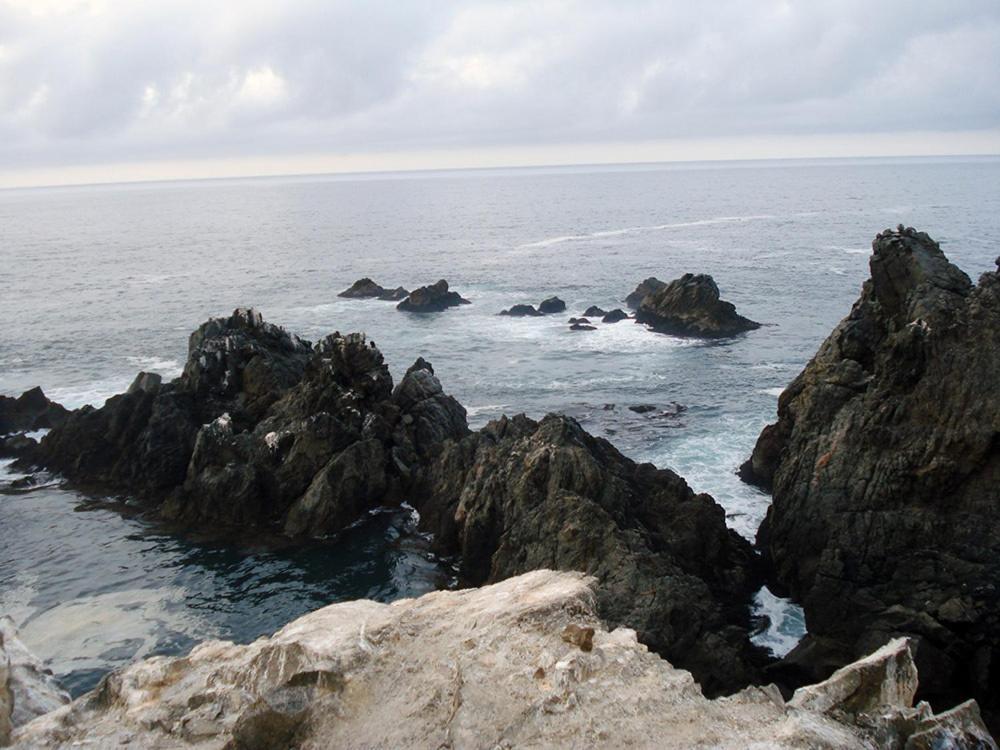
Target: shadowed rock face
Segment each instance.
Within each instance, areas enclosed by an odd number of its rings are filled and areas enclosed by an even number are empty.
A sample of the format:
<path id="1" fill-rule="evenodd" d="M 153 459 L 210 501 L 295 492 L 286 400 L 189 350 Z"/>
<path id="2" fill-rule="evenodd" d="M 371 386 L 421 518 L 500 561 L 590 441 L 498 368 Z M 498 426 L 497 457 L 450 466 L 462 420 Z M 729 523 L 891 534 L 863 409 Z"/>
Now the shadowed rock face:
<path id="1" fill-rule="evenodd" d="M 208 640 L 180 658 L 152 657 L 108 676 L 93 692 L 14 731 L 15 747 L 264 748 L 622 747 L 686 750 L 693 747 L 840 750 L 974 748 L 996 750 L 973 702 L 936 717 L 923 705 L 911 708 L 916 674 L 906 641 L 899 641 L 843 671 L 833 680 L 799 692 L 787 704 L 773 688 L 750 688 L 732 697 L 710 700 L 701 695 L 690 676 L 643 648 L 629 629 L 608 630 L 598 616 L 591 580 L 578 573 L 536 571 L 478 590 L 437 592 L 387 605 L 363 600 L 331 605 L 293 621 L 272 636 L 244 645 Z"/>
<path id="2" fill-rule="evenodd" d="M 363 299 L 368 298 L 378 298 L 388 291 L 370 278 L 366 277 L 356 281 L 347 289 L 338 294 L 338 297 Z"/>
<path id="3" fill-rule="evenodd" d="M 399 310 L 416 313 L 427 313 L 440 312 L 452 307 L 464 304 L 469 304 L 469 301 L 463 298 L 456 292 L 450 291 L 448 282 L 443 279 L 432 285 L 421 287 L 410 293 L 408 297 L 400 302 L 397 306 Z"/>
<path id="4" fill-rule="evenodd" d="M 636 320 L 650 326 L 653 330 L 674 335 L 707 338 L 727 337 L 758 328 L 760 324 L 739 315 L 731 303 L 721 300 L 718 287 L 710 275 L 686 275 L 652 291 L 645 296 L 638 305 Z"/>
<path id="5" fill-rule="evenodd" d="M 0 395 L 0 435 L 23 431 L 30 431 L 55 427 L 63 422 L 69 412 L 63 406 L 48 399 L 38 386 L 25 392 L 17 398 Z"/>
<path id="6" fill-rule="evenodd" d="M 399 497 L 414 463 L 432 455 L 441 439 L 463 437 L 468 431 L 463 407 L 445 394 L 427 364 L 409 372 L 395 389 L 380 352 L 360 334 L 333 334 L 313 346 L 264 321 L 254 310 L 237 310 L 231 317 L 209 320 L 192 335 L 183 375 L 169 384 L 141 373 L 127 393 L 111 398 L 100 410 L 89 407 L 73 412 L 64 425 L 45 436 L 34 459 L 79 483 L 139 494 L 156 504 L 162 516 L 195 524 L 214 523 L 253 527 L 274 527 L 289 534 L 320 535 L 338 530 L 381 502 Z"/>
<path id="7" fill-rule="evenodd" d="M 600 614 L 612 624 L 637 629 L 640 640 L 693 673 L 709 694 L 735 689 L 752 681 L 757 671 L 746 635 L 749 597 L 758 584 L 751 546 L 726 527 L 723 509 L 707 495 L 696 495 L 676 473 L 628 460 L 606 441 L 591 436 L 569 417 L 550 415 L 538 423 L 523 416 L 499 420 L 459 442 L 448 443 L 428 471 L 426 489 L 416 494 L 422 527 L 433 532 L 440 551 L 459 557 L 462 574 L 471 585 L 492 582 L 538 568 L 582 570 L 596 576 Z"/>
<path id="8" fill-rule="evenodd" d="M 667 286 L 665 283 L 654 277 L 649 277 L 639 284 L 634 291 L 627 296 L 625 300 L 627 306 L 631 309 L 637 309 L 645 298 L 651 294 L 660 290 Z"/>
<path id="9" fill-rule="evenodd" d="M 902 228 L 878 235 L 874 242 L 870 276 L 857 303 L 779 399 L 778 422 L 763 431 L 746 471 L 762 483 L 773 483 L 774 502 L 757 538 L 778 579 L 804 606 L 811 636 L 787 660 L 807 672 L 854 657 L 898 633 L 912 636 L 921 673 L 921 695 L 943 706 L 975 695 L 995 722 L 1000 698 L 1000 378 L 1000 276 L 986 273 L 975 287 L 926 234 Z"/>

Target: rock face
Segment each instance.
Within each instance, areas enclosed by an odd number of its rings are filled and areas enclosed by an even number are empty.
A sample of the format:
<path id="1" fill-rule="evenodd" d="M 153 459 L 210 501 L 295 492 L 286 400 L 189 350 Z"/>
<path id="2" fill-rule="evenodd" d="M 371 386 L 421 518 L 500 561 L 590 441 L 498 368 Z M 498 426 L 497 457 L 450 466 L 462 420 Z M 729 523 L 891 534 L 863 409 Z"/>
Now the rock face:
<path id="1" fill-rule="evenodd" d="M 607 323 L 615 323 L 623 320 L 628 319 L 629 315 L 624 311 L 619 308 L 617 308 L 605 314 L 602 318 L 602 322 Z"/>
<path id="2" fill-rule="evenodd" d="M 696 495 L 676 473 L 628 460 L 607 441 L 591 436 L 569 417 L 550 415 L 538 423 L 523 416 L 499 419 L 461 441 L 447 443 L 427 474 L 425 487 L 414 495 L 423 528 L 434 533 L 436 546 L 442 553 L 458 556 L 462 577 L 473 585 L 497 581 L 538 568 L 581 570 L 597 576 L 599 611 L 612 625 L 624 625 L 638 631 L 640 640 L 693 673 L 709 694 L 736 689 L 754 680 L 758 655 L 747 640 L 749 598 L 758 585 L 753 553 L 748 543 L 726 527 L 724 510 L 707 495 Z"/>
<path id="3" fill-rule="evenodd" d="M 62 424 L 69 412 L 60 404 L 50 401 L 44 394 L 41 388 L 34 387 L 16 398 L 0 395 L 0 436 L 16 432 L 51 428 Z"/>
<path id="4" fill-rule="evenodd" d="M 0 617 L 0 747 L 8 744 L 13 731 L 37 717 L 57 709 L 69 702 L 69 697 L 57 684 L 52 675 L 28 650 L 20 640 L 13 622 L 8 616 Z"/>
<path id="5" fill-rule="evenodd" d="M 875 237 L 870 280 L 865 283 L 859 301 L 779 399 L 778 422 L 763 431 L 747 469 L 760 483 L 773 483 L 774 502 L 757 537 L 778 581 L 804 605 L 810 636 L 788 659 L 807 671 L 850 659 L 895 635 L 910 635 L 921 672 L 920 695 L 940 707 L 974 696 L 980 700 L 989 721 L 996 722 L 1000 698 L 1000 379 L 1000 274 L 986 273 L 975 287 L 926 234 L 902 227 Z"/>
<path id="6" fill-rule="evenodd" d="M 634 291 L 627 296 L 625 300 L 627 306 L 631 309 L 637 309 L 645 298 L 651 294 L 660 290 L 667 285 L 655 277 L 649 277 L 639 284 Z"/>
<path id="7" fill-rule="evenodd" d="M 361 334 L 332 334 L 313 346 L 266 322 L 254 310 L 237 310 L 231 317 L 209 320 L 190 337 L 188 359 L 182 375 L 169 384 L 141 373 L 127 393 L 111 398 L 100 410 L 88 407 L 77 411 L 44 438 L 34 459 L 80 484 L 133 493 L 154 503 L 162 516 L 191 523 L 275 528 L 291 535 L 323 535 L 349 524 L 373 506 L 400 497 L 418 463 L 426 461 L 446 438 L 459 439 L 467 433 L 464 408 L 444 393 L 427 362 L 410 370 L 395 389 L 380 352 Z"/>
<path id="8" fill-rule="evenodd" d="M 539 312 L 533 305 L 525 304 L 517 304 L 508 309 L 501 311 L 500 315 L 515 317 L 535 317 L 540 316 L 544 313 Z"/>
<path id="9" fill-rule="evenodd" d="M 366 298 L 378 298 L 387 291 L 384 288 L 368 277 L 365 277 L 356 281 L 347 289 L 338 294 L 338 297 L 363 299 Z"/>
<path id="10" fill-rule="evenodd" d="M 410 293 L 408 297 L 400 302 L 397 306 L 399 310 L 416 313 L 427 313 L 440 312 L 452 307 L 470 303 L 456 292 L 450 291 L 448 282 L 443 279 L 432 285 L 419 288 Z"/>
<path id="11" fill-rule="evenodd" d="M 566 303 L 557 296 L 553 296 L 542 301 L 538 307 L 539 312 L 543 314 L 549 314 L 563 312 L 566 310 Z"/>
<path id="12" fill-rule="evenodd" d="M 870 691 L 901 703 L 871 704 L 875 722 L 837 710 L 838 700 L 820 700 L 825 710 L 784 702 L 774 689 L 753 688 L 713 702 L 702 695 L 690 675 L 647 651 L 626 628 L 608 632 L 597 618 L 594 594 L 582 574 L 537 571 L 479 590 L 439 592 L 386 605 L 365 600 L 336 604 L 304 616 L 272 635 L 245 646 L 210 640 L 182 658 L 153 657 L 107 677 L 94 692 L 15 731 L 15 747 L 264 748 L 536 747 L 741 748 L 753 747 L 830 749 L 963 747 L 996 748 L 970 706 L 960 715 L 916 718 L 908 725 L 898 717 L 918 714 L 890 689 Z M 936 746 L 914 742 L 923 736 L 940 742 Z"/>
<path id="13" fill-rule="evenodd" d="M 707 338 L 727 337 L 758 328 L 760 324 L 739 315 L 731 303 L 721 300 L 718 287 L 712 277 L 704 274 L 686 274 L 681 277 L 648 293 L 638 305 L 636 320 L 650 326 L 653 330 L 674 335 Z M 647 279 L 638 290 L 654 279 Z"/>

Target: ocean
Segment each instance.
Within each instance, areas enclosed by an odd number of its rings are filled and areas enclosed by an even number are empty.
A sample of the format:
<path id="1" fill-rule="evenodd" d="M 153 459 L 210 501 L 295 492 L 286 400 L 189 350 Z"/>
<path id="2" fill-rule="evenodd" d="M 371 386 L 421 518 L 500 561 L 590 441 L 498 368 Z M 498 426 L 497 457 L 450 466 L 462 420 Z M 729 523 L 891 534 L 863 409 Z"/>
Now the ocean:
<path id="1" fill-rule="evenodd" d="M 1000 158 L 825 160 L 506 169 L 174 182 L 0 191 L 0 394 L 15 395 L 36 384 L 67 407 L 95 404 L 126 388 L 139 369 L 175 377 L 183 367 L 189 333 L 207 318 L 252 305 L 270 320 L 312 341 L 332 331 L 364 331 L 379 346 L 397 380 L 418 355 L 432 362 L 444 388 L 466 406 L 473 427 L 504 414 L 566 412 L 635 459 L 671 468 L 724 505 L 731 528 L 752 539 L 770 498 L 735 477 L 763 425 L 773 420 L 778 396 L 850 307 L 867 277 L 871 240 L 882 229 L 902 223 L 928 232 L 970 277 L 992 268 L 1000 249 Z M 88 498 L 52 483 L 26 491 L 13 488 L 9 462 L 0 464 L 0 613 L 12 616 L 26 641 L 75 695 L 91 687 L 106 671 L 143 655 L 181 653 L 208 636 L 246 642 L 324 604 L 363 596 L 386 601 L 453 584 L 455 571 L 431 556 L 408 508 L 380 512 L 331 539 L 292 547 L 280 539 L 221 539 L 143 521 L 121 498 Z M 705 342 L 659 335 L 629 321 L 571 333 L 565 320 L 594 304 L 611 310 L 648 275 L 667 281 L 688 272 L 711 274 L 740 313 L 766 325 L 735 339 Z M 340 299 L 336 294 L 364 275 L 387 287 L 415 287 L 444 278 L 473 304 L 424 318 L 397 312 L 393 303 Z M 773 619 L 760 641 L 783 654 L 804 631 L 801 610 L 763 590 L 756 607 Z M 567 301 L 567 314 L 517 320 L 496 314 L 515 303 L 536 303 L 554 294 Z M 639 404 L 657 407 L 643 414 L 628 409 Z"/>

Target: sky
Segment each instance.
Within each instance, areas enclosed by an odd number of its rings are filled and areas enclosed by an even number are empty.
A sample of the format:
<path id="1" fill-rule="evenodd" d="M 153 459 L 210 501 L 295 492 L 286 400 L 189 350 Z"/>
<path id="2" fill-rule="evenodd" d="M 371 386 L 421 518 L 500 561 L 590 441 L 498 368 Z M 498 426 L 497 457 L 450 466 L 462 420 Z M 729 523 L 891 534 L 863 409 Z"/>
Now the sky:
<path id="1" fill-rule="evenodd" d="M 602 0 L 509 2 L 413 0 L 0 0 L 0 186 L 347 171 L 747 158 L 897 155 L 1000 154 L 1000 0 L 659 0 Z"/>

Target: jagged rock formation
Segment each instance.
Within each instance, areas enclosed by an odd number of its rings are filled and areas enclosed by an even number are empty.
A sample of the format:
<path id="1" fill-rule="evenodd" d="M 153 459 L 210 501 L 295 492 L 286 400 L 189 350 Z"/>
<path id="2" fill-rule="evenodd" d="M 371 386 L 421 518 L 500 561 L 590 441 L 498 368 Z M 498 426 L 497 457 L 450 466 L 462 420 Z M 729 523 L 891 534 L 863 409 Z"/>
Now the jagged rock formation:
<path id="1" fill-rule="evenodd" d="M 465 304 L 470 304 L 469 300 L 464 299 L 456 292 L 450 291 L 448 282 L 442 279 L 432 285 L 421 287 L 411 292 L 407 298 L 403 300 L 397 305 L 397 309 L 408 312 L 419 313 L 427 313 L 440 312 L 452 307 Z"/>
<path id="2" fill-rule="evenodd" d="M 946 716 L 932 717 L 925 707 L 910 708 L 912 664 L 904 641 L 878 654 L 829 685 L 818 685 L 786 704 L 774 689 L 750 688 L 729 698 L 706 700 L 689 675 L 647 651 L 627 628 L 607 632 L 596 616 L 595 597 L 582 574 L 538 571 L 478 590 L 439 592 L 387 605 L 364 600 L 333 605 L 299 618 L 271 636 L 245 646 L 210 640 L 182 658 L 153 657 L 107 677 L 95 691 L 14 731 L 15 747 L 264 748 L 536 747 L 739 748 L 756 747 L 833 749 L 974 747 L 995 750 L 996 746 L 977 718 L 974 703 Z M 845 694 L 844 684 L 865 687 L 855 699 Z"/>
<path id="3" fill-rule="evenodd" d="M 763 484 L 773 483 L 774 502 L 757 538 L 777 578 L 804 606 L 810 637 L 785 660 L 789 667 L 813 674 L 857 656 L 895 634 L 912 636 L 922 676 L 920 694 L 938 707 L 976 696 L 993 722 L 1000 705 L 1000 379 L 1000 274 L 984 273 L 977 286 L 945 257 L 937 243 L 923 233 L 901 227 L 874 238 L 870 280 L 864 284 L 860 299 L 778 401 L 778 422 L 762 432 L 747 471 Z"/>
<path id="4" fill-rule="evenodd" d="M 629 294 L 625 299 L 626 305 L 631 309 L 637 309 L 645 298 L 651 294 L 664 288 L 667 284 L 654 277 L 649 277 L 639 284 L 634 291 Z"/>
<path id="5" fill-rule="evenodd" d="M 752 650 L 747 639 L 749 597 L 759 585 L 751 545 L 726 527 L 724 510 L 707 495 L 697 495 L 673 472 L 630 461 L 604 440 L 591 436 L 569 417 L 550 415 L 538 423 L 523 416 L 499 419 L 461 441 L 446 443 L 413 501 L 421 514 L 421 527 L 434 533 L 436 547 L 445 554 L 457 555 L 464 580 L 477 586 L 540 568 L 582 570 L 598 577 L 599 612 L 612 624 L 636 628 L 641 641 L 692 672 L 710 694 L 736 689 L 754 681 L 761 655 Z"/>
<path id="6" fill-rule="evenodd" d="M 39 386 L 26 391 L 16 398 L 0 395 L 0 436 L 17 432 L 51 428 L 63 423 L 69 412 L 61 405 L 48 399 Z"/>
<path id="7" fill-rule="evenodd" d="M 0 620 L 0 747 L 8 744 L 13 731 L 39 716 L 55 710 L 69 702 L 69 695 L 58 686 L 52 675 L 24 645 L 20 640 L 13 622 L 9 617 L 3 616 Z"/>
<path id="8" fill-rule="evenodd" d="M 738 314 L 731 303 L 721 300 L 718 287 L 712 277 L 704 274 L 686 274 L 680 278 L 658 287 L 650 283 L 656 279 L 647 279 L 629 298 L 636 294 L 645 287 L 653 289 L 642 298 L 637 307 L 636 321 L 650 326 L 655 331 L 674 335 L 707 338 L 727 337 L 758 328 L 760 324 Z"/>
<path id="9" fill-rule="evenodd" d="M 89 407 L 73 412 L 64 425 L 47 434 L 33 458 L 80 484 L 131 492 L 155 503 L 161 515 L 191 523 L 275 527 L 289 534 L 321 535 L 343 528 L 373 506 L 400 496 L 412 466 L 433 454 L 442 439 L 463 437 L 468 431 L 463 407 L 444 393 L 428 365 L 411 369 L 395 389 L 380 352 L 360 334 L 332 334 L 314 346 L 265 321 L 254 310 L 238 310 L 230 317 L 207 321 L 190 338 L 188 359 L 181 377 L 163 384 L 158 376 L 140 375 L 127 393 L 111 398 L 100 410 Z"/>

